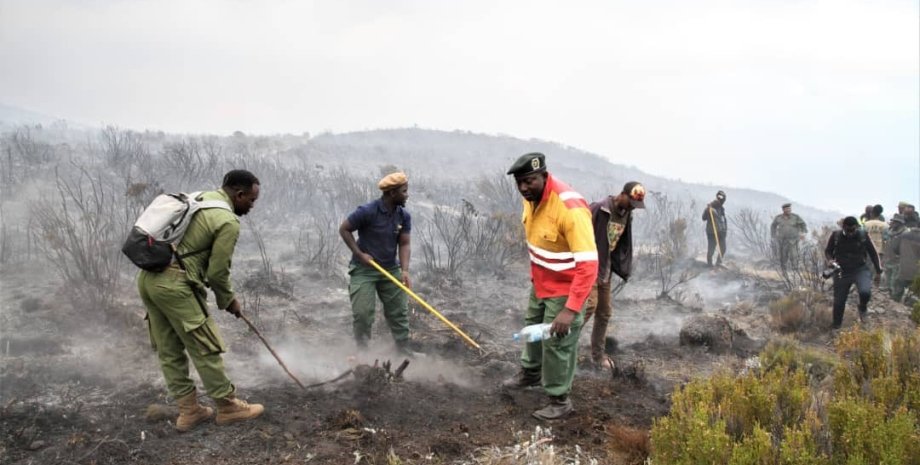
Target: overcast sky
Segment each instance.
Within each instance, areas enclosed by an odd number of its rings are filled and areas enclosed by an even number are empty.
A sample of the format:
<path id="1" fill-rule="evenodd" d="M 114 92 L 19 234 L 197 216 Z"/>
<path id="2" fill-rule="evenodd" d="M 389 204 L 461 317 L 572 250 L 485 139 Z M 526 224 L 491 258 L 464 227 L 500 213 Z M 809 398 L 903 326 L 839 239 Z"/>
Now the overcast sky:
<path id="1" fill-rule="evenodd" d="M 867 203 L 882 203 L 889 214 L 900 199 L 920 204 L 920 4 L 917 0 L 611 1 L 198 1 L 78 1 L 0 0 L 0 103 L 87 123 L 175 132 L 318 133 L 412 126 L 546 139 L 588 150 L 656 174 L 685 180 L 774 191 L 801 203 L 858 214 Z"/>

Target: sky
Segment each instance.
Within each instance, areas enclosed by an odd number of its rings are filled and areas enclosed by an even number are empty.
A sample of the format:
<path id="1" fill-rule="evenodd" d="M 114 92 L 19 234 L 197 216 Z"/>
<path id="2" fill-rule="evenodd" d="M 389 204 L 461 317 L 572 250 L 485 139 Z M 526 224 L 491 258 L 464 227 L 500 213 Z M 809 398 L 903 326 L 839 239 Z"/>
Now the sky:
<path id="1" fill-rule="evenodd" d="M 846 213 L 860 213 L 866 204 L 881 203 L 890 214 L 901 199 L 920 205 L 920 0 L 829 0 L 461 1 L 376 1 L 0 0 L 0 103 L 80 122 L 185 133 L 321 133 L 415 126 L 549 140 L 583 149 L 654 174 L 688 181 L 772 191 L 801 203 Z"/>

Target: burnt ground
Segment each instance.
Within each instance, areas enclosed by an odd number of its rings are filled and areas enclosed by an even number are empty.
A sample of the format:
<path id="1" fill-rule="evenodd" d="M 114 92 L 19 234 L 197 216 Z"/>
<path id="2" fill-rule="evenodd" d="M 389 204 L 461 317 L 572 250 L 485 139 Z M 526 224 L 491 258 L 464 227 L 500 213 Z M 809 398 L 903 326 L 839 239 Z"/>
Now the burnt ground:
<path id="1" fill-rule="evenodd" d="M 417 291 L 483 345 L 483 352 L 472 350 L 432 317 L 413 305 L 412 326 L 415 355 L 400 379 L 390 379 L 380 365 L 391 361 L 391 373 L 402 360 L 388 344 L 389 336 L 380 317 L 375 328 L 377 344 L 359 353 L 350 342 L 350 312 L 342 279 L 320 279 L 289 265 L 285 279 L 295 284 L 284 292 L 256 286 L 242 292 L 250 316 L 304 385 L 328 381 L 351 369 L 355 372 L 336 382 L 303 391 L 292 382 L 244 324 L 223 313 L 216 315 L 230 349 L 224 360 L 242 398 L 266 405 L 266 413 L 256 421 L 221 427 L 208 423 L 185 435 L 174 431 L 175 406 L 168 398 L 143 326 L 143 310 L 129 282 L 118 299 L 120 310 L 104 319 L 100 312 L 75 306 L 55 277 L 36 269 L 2 270 L 0 329 L 0 461 L 10 464 L 201 463 L 513 463 L 514 454 L 500 453 L 526 442 L 538 425 L 551 427 L 552 443 L 562 455 L 613 464 L 637 463 L 654 419 L 668 412 L 670 392 L 681 383 L 722 370 L 738 371 L 775 334 L 765 305 L 780 292 L 774 283 L 737 268 L 707 271 L 685 286 L 679 301 L 655 298 L 656 283 L 639 279 L 614 299 L 613 353 L 619 368 L 614 372 L 597 372 L 580 365 L 572 395 L 577 413 L 547 425 L 529 416 L 545 399 L 539 388 L 506 394 L 496 385 L 515 372 L 519 349 L 510 341 L 510 333 L 519 327 L 528 288 L 526 268 L 514 269 L 509 278 L 471 277 L 457 288 L 431 289 L 417 283 Z M 684 319 L 703 312 L 727 316 L 736 332 L 733 350 L 719 355 L 702 347 L 681 347 L 676 336 Z M 875 296 L 871 326 L 909 326 L 906 308 Z M 816 347 L 826 347 L 830 336 L 822 328 L 809 328 L 789 336 Z M 587 354 L 588 337 L 583 330 L 581 355 Z M 854 324 L 849 308 L 845 325 Z"/>

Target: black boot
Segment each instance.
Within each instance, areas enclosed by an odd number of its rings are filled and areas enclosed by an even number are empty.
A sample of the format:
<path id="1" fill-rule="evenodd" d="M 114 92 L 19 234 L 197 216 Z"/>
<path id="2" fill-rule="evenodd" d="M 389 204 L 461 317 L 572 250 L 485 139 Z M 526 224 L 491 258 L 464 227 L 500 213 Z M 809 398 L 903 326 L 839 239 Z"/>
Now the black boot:
<path id="1" fill-rule="evenodd" d="M 518 374 L 506 380 L 501 384 L 502 388 L 511 390 L 522 389 L 534 386 L 539 386 L 541 383 L 541 369 L 522 369 Z"/>
<path id="2" fill-rule="evenodd" d="M 862 305 L 858 305 L 858 316 L 860 323 L 866 323 L 868 312 L 867 306 Z"/>
<path id="3" fill-rule="evenodd" d="M 554 420 L 563 418 L 573 412 L 574 410 L 573 404 L 566 394 L 561 396 L 550 396 L 550 403 L 543 408 L 536 411 L 531 414 L 536 418 L 542 420 Z"/>

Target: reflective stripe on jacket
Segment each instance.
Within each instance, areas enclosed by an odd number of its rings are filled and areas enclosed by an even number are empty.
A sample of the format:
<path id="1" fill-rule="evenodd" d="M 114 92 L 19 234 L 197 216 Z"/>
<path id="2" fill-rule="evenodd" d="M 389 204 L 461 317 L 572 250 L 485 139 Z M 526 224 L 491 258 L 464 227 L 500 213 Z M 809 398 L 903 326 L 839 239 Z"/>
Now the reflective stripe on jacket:
<path id="1" fill-rule="evenodd" d="M 598 263 L 598 253 L 595 243 L 590 211 L 584 198 L 564 183 L 548 174 L 542 198 L 535 211 L 532 202 L 524 200 L 523 220 L 531 263 L 531 274 L 536 296 L 542 298 L 568 296 L 566 308 L 579 313 L 597 277 Z"/>

